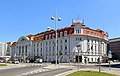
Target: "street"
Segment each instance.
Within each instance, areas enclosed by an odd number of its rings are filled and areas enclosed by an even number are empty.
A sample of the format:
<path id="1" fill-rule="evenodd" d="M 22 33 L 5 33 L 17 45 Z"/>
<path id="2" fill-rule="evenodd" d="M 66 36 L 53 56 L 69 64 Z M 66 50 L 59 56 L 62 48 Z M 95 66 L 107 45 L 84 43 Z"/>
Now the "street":
<path id="1" fill-rule="evenodd" d="M 66 69 L 60 68 L 62 69 L 56 69 L 48 71 L 37 73 L 29 75 L 25 75 L 28 76 L 53 76 L 57 74 L 62 73 L 68 71 L 70 71 L 70 69 Z"/>
<path id="2" fill-rule="evenodd" d="M 85 65 L 81 63 L 80 65 L 76 64 L 78 63 L 70 63 L 72 64 L 67 63 L 63 64 L 58 64 L 60 65 L 56 67 L 55 64 L 46 64 L 40 65 L 36 64 L 32 63 L 34 64 L 27 64 L 27 66 L 14 68 L 9 69 L 11 68 L 0 70 L 0 76 L 52 76 L 56 75 L 57 76 L 59 74 L 66 73 L 70 71 L 73 71 L 74 72 L 78 70 L 91 70 L 98 71 L 99 66 L 96 64 L 87 64 L 85 67 Z M 103 63 L 101 66 L 101 72 L 104 72 L 116 74 L 120 71 L 120 69 L 118 67 L 120 66 L 119 62 L 118 64 L 112 64 L 111 70 L 109 70 L 108 63 L 106 64 L 107 63 Z M 65 74 L 61 75 L 59 76 L 65 76 Z M 23 66 L 21 64 L 17 64 L 19 65 Z M 79 66 L 79 68 L 77 67 Z"/>
<path id="3" fill-rule="evenodd" d="M 42 68 L 42 66 L 28 66 L 26 67 L 14 68 L 10 69 L 0 70 L 0 76 L 16 76 L 22 73 L 24 73 L 37 69 Z"/>

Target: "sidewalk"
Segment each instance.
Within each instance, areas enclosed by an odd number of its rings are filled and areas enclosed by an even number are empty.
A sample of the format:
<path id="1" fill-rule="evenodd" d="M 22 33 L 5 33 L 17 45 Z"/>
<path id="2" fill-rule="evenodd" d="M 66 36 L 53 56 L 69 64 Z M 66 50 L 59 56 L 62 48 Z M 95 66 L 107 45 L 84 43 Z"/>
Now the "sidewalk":
<path id="1" fill-rule="evenodd" d="M 9 63 L 2 63 L 2 64 L 7 64 L 7 66 L 0 66 L 0 70 L 4 70 L 4 69 L 11 69 L 12 68 L 24 67 L 28 65 L 24 65 L 24 64 L 9 64 Z M 1 63 L 0 63 L 1 64 Z"/>
<path id="2" fill-rule="evenodd" d="M 120 68 L 111 68 L 109 71 L 109 68 L 106 68 L 102 67 L 101 70 L 101 72 L 103 72 L 116 75 L 119 76 L 120 76 Z M 68 69 L 73 68 L 73 70 L 72 70 L 62 73 L 55 75 L 56 76 L 65 76 L 71 73 L 78 71 L 78 70 L 78 69 L 74 67 L 74 69 L 72 65 L 71 67 L 69 66 L 70 67 L 66 66 L 65 66 L 59 65 L 63 68 L 70 68 Z M 85 71 L 88 70 L 98 71 L 98 68 L 91 68 L 85 67 L 87 68 L 80 68 L 79 70 L 85 70 Z M 107 65 L 109 63 L 104 63 L 101 65 Z M 115 64 L 120 64 L 118 63 L 112 63 Z M 87 64 L 90 65 L 92 64 Z M 83 65 L 82 63 L 81 65 Z"/>

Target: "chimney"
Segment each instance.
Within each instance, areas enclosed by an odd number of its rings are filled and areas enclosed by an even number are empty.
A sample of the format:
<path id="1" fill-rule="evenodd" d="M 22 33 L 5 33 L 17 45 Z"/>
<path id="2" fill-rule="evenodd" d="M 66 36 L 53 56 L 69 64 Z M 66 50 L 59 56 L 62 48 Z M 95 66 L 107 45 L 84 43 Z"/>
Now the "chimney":
<path id="1" fill-rule="evenodd" d="M 47 31 L 50 31 L 50 27 L 47 27 Z"/>

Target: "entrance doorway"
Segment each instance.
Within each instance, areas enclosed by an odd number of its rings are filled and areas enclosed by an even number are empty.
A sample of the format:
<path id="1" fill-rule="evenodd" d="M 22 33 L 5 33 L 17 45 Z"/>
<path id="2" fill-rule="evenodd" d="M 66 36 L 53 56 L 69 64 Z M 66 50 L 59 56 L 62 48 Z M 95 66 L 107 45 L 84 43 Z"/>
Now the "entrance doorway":
<path id="1" fill-rule="evenodd" d="M 79 62 L 82 62 L 82 56 L 79 56 Z M 78 62 L 78 56 L 76 56 L 76 62 Z"/>

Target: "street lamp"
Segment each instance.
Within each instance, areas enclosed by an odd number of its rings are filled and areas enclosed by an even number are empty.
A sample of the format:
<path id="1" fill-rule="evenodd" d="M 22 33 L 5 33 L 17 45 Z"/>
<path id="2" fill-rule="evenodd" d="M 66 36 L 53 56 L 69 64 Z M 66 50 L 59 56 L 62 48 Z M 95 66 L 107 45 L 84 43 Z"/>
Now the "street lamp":
<path id="1" fill-rule="evenodd" d="M 56 43 L 56 52 L 55 50 L 56 58 L 56 66 L 57 64 L 57 52 L 58 54 L 57 49 L 57 21 L 61 21 L 61 18 L 57 18 L 57 11 L 54 18 L 52 15 L 51 20 L 55 20 L 55 24 L 56 36 L 56 41 L 55 39 Z"/>
<path id="2" fill-rule="evenodd" d="M 78 71 L 79 69 L 79 65 L 80 61 L 79 58 L 80 60 L 79 55 L 81 49 L 81 45 L 77 45 L 76 48 L 77 46 L 78 54 Z M 82 53 L 82 52 L 81 51 L 81 53 Z"/>
<path id="3" fill-rule="evenodd" d="M 100 43 L 99 41 L 99 71 L 100 73 L 101 71 L 101 60 L 100 59 L 101 55 L 100 54 L 101 54 L 100 50 L 101 51 L 103 50 L 101 49 L 100 48 L 102 48 L 102 39 Z"/>

